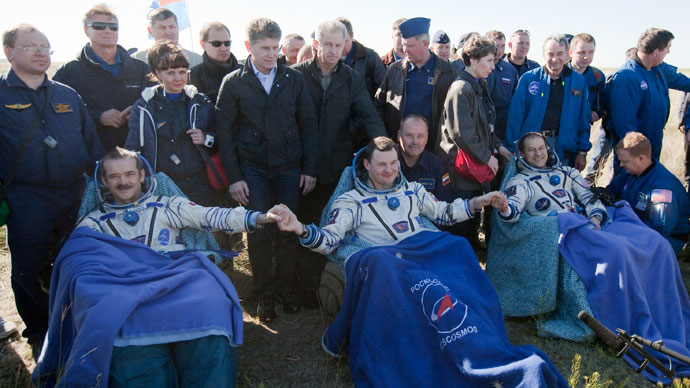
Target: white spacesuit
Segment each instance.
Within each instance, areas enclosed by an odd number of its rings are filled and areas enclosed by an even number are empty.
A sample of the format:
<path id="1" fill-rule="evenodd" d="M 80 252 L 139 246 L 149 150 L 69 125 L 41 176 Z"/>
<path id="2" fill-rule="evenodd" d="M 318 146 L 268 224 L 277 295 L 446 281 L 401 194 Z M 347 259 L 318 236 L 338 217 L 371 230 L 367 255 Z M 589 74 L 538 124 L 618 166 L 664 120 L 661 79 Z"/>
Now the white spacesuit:
<path id="1" fill-rule="evenodd" d="M 202 207 L 183 197 L 151 196 L 141 202 L 136 202 L 127 206 L 118 206 L 106 203 L 102 207 L 91 212 L 80 222 L 78 226 L 86 226 L 96 231 L 130 240 L 141 242 L 159 252 L 168 252 L 186 249 L 182 241 L 180 234 L 181 229 L 185 227 L 215 231 L 220 230 L 228 233 L 237 232 L 246 232 L 254 230 L 259 212 L 248 211 L 242 207 L 231 208 L 209 207 Z"/>
<path id="2" fill-rule="evenodd" d="M 475 216 L 469 200 L 459 198 L 451 203 L 439 201 L 418 182 L 407 182 L 400 171 L 399 176 L 392 190 L 378 191 L 368 187 L 361 179 L 355 177 L 355 188 L 339 196 L 334 202 L 328 215 L 328 224 L 322 228 L 313 225 L 305 226 L 308 233 L 305 238 L 299 238 L 302 245 L 318 253 L 328 254 L 336 249 L 348 231 L 353 230 L 359 238 L 373 245 L 391 245 L 424 230 L 431 230 L 424 226 L 422 215 L 436 224 L 445 226 L 464 221 Z"/>
<path id="3" fill-rule="evenodd" d="M 600 200 L 591 201 L 594 196 L 588 185 L 577 169 L 566 166 L 546 167 L 540 170 L 528 165 L 520 158 L 517 163 L 520 171 L 506 183 L 505 193 L 508 199 L 508 208 L 503 212 L 499 211 L 499 215 L 505 222 L 516 222 L 524 211 L 533 216 L 541 216 L 554 215 L 564 212 L 582 212 L 580 207 L 584 206 L 584 212 L 588 218 L 598 217 L 600 221 L 605 221 L 607 212 Z"/>

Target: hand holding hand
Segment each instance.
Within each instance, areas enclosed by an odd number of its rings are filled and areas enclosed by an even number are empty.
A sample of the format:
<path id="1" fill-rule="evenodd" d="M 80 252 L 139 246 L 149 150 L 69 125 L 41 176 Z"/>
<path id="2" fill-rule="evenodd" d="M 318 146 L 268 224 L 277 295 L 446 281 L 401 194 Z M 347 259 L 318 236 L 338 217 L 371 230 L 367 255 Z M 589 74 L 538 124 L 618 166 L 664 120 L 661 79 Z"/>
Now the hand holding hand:
<path id="1" fill-rule="evenodd" d="M 284 204 L 276 205 L 267 212 L 267 216 L 275 219 L 278 227 L 281 231 L 292 232 L 300 236 L 303 232 L 304 227 L 302 223 L 298 220 L 294 213 Z"/>

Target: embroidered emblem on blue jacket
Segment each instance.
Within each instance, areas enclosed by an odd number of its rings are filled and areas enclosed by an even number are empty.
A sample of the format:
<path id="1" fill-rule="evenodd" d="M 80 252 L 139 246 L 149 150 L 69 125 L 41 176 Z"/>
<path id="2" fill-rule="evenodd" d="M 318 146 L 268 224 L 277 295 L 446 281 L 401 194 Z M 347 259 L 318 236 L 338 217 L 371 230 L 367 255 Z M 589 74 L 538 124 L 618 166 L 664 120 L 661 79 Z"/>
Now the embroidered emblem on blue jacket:
<path id="1" fill-rule="evenodd" d="M 538 93 L 539 87 L 539 82 L 535 81 L 534 81 L 530 83 L 528 87 L 528 90 L 530 94 L 535 95 Z"/>

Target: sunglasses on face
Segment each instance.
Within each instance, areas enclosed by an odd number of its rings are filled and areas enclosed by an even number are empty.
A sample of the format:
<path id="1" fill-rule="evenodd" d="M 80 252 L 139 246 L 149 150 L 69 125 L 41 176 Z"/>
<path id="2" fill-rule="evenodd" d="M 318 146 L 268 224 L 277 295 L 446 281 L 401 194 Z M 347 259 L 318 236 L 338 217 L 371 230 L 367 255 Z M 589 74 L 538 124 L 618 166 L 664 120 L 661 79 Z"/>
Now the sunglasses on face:
<path id="1" fill-rule="evenodd" d="M 99 31 L 105 30 L 106 26 L 107 27 L 112 31 L 118 31 L 119 27 L 117 23 L 103 22 L 93 22 L 89 24 L 87 24 L 87 26 Z"/>
<path id="2" fill-rule="evenodd" d="M 226 40 L 228 41 L 213 41 L 209 42 L 212 46 L 217 48 L 223 45 L 226 47 L 230 47 L 231 43 L 231 40 Z"/>

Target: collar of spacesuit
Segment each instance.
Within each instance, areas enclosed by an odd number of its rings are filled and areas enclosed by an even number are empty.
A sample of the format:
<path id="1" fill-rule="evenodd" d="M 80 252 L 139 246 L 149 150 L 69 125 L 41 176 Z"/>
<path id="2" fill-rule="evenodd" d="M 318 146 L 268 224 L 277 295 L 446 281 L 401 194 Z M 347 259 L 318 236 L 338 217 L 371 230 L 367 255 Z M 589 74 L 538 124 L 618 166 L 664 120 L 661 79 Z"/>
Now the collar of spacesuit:
<path id="1" fill-rule="evenodd" d="M 398 170 L 398 176 L 395 181 L 392 188 L 387 190 L 376 190 L 368 186 L 367 182 L 369 177 L 367 171 L 364 167 L 363 162 L 366 149 L 364 147 L 356 153 L 353 159 L 352 167 L 353 179 L 355 188 L 374 195 L 387 194 L 400 190 L 402 186 L 407 182 L 400 168 Z"/>
<path id="2" fill-rule="evenodd" d="M 139 158 L 143 161 L 146 175 L 143 188 L 142 189 L 142 196 L 137 200 L 128 204 L 116 204 L 113 199 L 108 188 L 102 183 L 99 177 L 99 169 L 102 165 L 102 159 L 98 161 L 95 168 L 93 178 L 98 188 L 98 195 L 99 203 L 111 210 L 115 210 L 128 209 L 137 206 L 152 196 L 156 188 L 156 180 L 154 176 L 153 171 L 149 163 L 143 156 L 139 154 Z"/>

